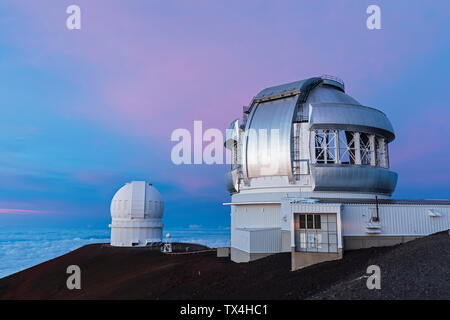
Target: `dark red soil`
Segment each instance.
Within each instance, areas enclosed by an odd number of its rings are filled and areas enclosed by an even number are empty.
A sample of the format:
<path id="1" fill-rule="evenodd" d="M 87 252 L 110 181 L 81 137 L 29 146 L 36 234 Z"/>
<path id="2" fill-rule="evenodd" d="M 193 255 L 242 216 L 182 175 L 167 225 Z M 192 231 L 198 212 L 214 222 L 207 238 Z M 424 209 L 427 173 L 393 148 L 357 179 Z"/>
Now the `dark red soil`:
<path id="1" fill-rule="evenodd" d="M 375 248 L 346 252 L 342 260 L 321 263 L 295 272 L 290 271 L 290 253 L 284 253 L 275 255 L 249 263 L 241 264 L 232 263 L 228 258 L 217 258 L 214 252 L 208 252 L 185 255 L 164 255 L 158 251 L 145 248 L 115 248 L 102 244 L 88 245 L 62 256 L 0 280 L 0 299 L 450 299 L 450 236 L 445 232 L 393 247 Z M 373 263 L 381 267 L 381 290 L 367 290 L 365 278 L 354 280 L 365 275 L 367 267 Z M 66 285 L 66 267 L 73 264 L 80 266 L 82 274 L 82 290 L 67 290 Z M 193 250 L 200 250 L 201 246 L 188 245 Z M 185 251 L 182 245 L 178 250 Z"/>

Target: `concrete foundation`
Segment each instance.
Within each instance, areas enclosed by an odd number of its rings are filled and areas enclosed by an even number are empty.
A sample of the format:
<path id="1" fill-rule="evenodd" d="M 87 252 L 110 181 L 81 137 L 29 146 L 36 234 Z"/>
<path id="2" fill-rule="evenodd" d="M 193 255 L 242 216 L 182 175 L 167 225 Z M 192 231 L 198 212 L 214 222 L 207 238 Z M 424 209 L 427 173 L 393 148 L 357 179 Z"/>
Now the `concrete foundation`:
<path id="1" fill-rule="evenodd" d="M 291 271 L 293 271 L 304 268 L 311 265 L 327 261 L 342 259 L 342 249 L 339 249 L 338 253 L 330 253 L 308 252 L 299 252 L 295 251 L 295 248 L 291 248 Z"/>
<path id="2" fill-rule="evenodd" d="M 217 250 L 217 257 L 229 257 L 230 255 L 230 248 L 228 247 L 218 247 Z"/>
<path id="3" fill-rule="evenodd" d="M 398 244 L 407 242 L 421 237 L 419 236 L 344 236 L 344 250 L 353 250 L 373 247 L 377 247 L 390 246 Z"/>
<path id="4" fill-rule="evenodd" d="M 231 247 L 231 260 L 234 262 L 239 263 L 243 263 L 252 261 L 257 260 L 271 255 L 274 253 L 250 253 Z"/>

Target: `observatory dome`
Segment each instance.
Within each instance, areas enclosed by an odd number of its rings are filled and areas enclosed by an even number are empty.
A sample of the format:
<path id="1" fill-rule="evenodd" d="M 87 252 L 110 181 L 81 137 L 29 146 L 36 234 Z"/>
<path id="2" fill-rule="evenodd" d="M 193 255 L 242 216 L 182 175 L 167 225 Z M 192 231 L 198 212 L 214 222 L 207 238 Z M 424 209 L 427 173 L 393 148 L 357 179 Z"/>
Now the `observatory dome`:
<path id="1" fill-rule="evenodd" d="M 161 242 L 162 234 L 162 218 L 164 210 L 164 202 L 161 195 L 154 186 L 144 181 L 133 181 L 126 184 L 117 191 L 112 200 L 111 205 L 111 215 L 112 219 L 111 228 L 111 245 L 116 246 L 144 246 L 153 243 L 157 243 Z"/>
<path id="2" fill-rule="evenodd" d="M 395 136 L 392 124 L 384 113 L 377 109 L 365 106 L 352 97 L 346 94 L 343 81 L 333 76 L 321 76 L 280 85 L 264 89 L 253 98 L 249 107 L 245 107 L 242 124 L 235 121 L 231 124 L 225 145 L 232 153 L 231 171 L 226 174 L 225 181 L 228 189 L 234 198 L 243 198 L 241 194 L 250 193 L 255 194 L 256 189 L 262 193 L 287 192 L 291 189 L 307 197 L 340 197 L 350 194 L 390 196 L 394 190 L 397 180 L 397 174 L 389 170 L 388 143 L 394 140 Z M 245 198 L 250 201 L 250 194 Z"/>

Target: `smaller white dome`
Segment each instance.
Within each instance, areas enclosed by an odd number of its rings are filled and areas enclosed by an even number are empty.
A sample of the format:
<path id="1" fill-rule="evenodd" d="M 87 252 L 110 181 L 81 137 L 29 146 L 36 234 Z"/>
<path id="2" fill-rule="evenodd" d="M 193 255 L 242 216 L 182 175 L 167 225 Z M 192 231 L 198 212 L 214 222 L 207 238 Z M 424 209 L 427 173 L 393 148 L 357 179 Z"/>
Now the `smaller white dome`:
<path id="1" fill-rule="evenodd" d="M 144 246 L 156 243 L 161 243 L 162 239 L 162 218 L 164 210 L 164 202 L 161 195 L 155 187 L 144 181 L 133 181 L 126 184 L 117 191 L 112 200 L 110 209 L 112 218 L 111 229 L 111 246 Z"/>
<path id="2" fill-rule="evenodd" d="M 144 181 L 133 181 L 126 184 L 117 191 L 112 200 L 110 209 L 112 218 L 126 219 L 135 218 L 145 218 L 158 219 L 162 218 L 164 210 L 164 202 L 161 195 L 155 187 Z"/>

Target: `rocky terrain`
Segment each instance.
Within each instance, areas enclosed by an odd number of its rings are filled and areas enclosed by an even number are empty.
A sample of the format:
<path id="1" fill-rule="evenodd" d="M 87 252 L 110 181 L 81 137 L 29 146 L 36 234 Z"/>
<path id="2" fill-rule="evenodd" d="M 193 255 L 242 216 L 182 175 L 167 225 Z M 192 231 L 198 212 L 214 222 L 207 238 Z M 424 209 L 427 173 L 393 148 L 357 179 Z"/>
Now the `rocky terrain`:
<path id="1" fill-rule="evenodd" d="M 217 258 L 214 250 L 188 254 L 166 255 L 157 250 L 149 248 L 113 248 L 106 244 L 87 245 L 74 251 L 0 280 L 0 299 L 269 299 L 450 299 L 450 237 L 448 232 L 443 232 L 393 247 L 373 248 L 345 252 L 343 260 L 322 263 L 294 272 L 290 272 L 290 253 L 284 253 L 275 255 L 246 264 L 235 264 L 227 258 Z M 68 290 L 66 284 L 67 276 L 66 270 L 69 265 L 78 265 L 81 269 L 81 290 Z M 369 265 L 378 265 L 381 269 L 381 290 L 369 290 L 366 285 L 368 275 L 366 271 Z M 190 251 L 209 249 L 198 245 L 177 244 L 177 251 L 184 252 L 188 246 Z"/>

